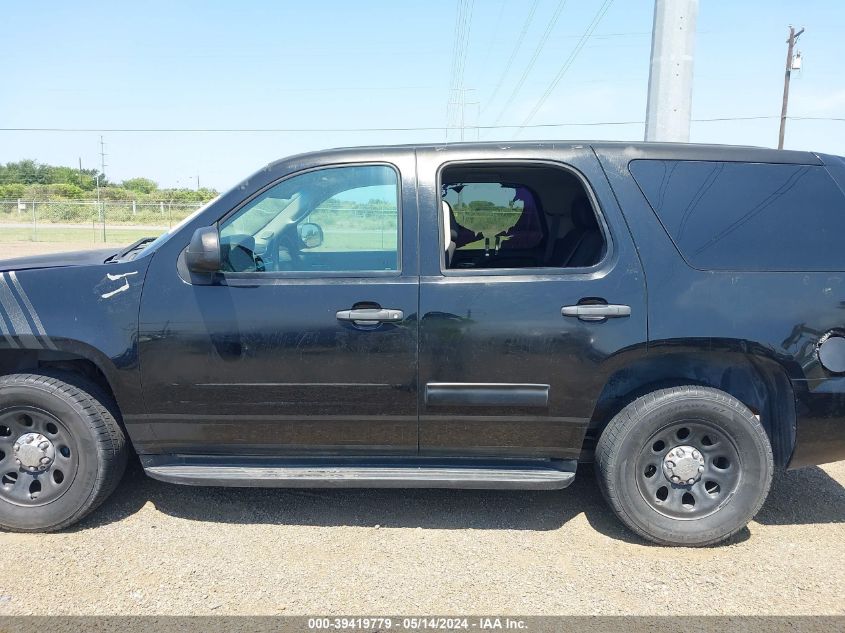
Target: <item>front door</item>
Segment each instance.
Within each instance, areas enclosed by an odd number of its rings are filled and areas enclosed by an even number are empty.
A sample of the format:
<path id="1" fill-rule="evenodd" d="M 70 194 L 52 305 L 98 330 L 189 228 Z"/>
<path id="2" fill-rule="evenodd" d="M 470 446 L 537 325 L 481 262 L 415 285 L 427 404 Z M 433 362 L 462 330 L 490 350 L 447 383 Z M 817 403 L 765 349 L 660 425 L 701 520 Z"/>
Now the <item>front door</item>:
<path id="1" fill-rule="evenodd" d="M 622 216 L 594 154 L 587 147 L 497 147 L 491 144 L 482 149 L 444 148 L 419 153 L 421 234 L 441 239 L 421 240 L 420 335 L 420 454 L 447 455 L 578 458 L 589 419 L 605 383 L 626 353 L 642 353 L 647 339 L 645 286 L 642 268 Z M 451 233 L 451 249 L 443 241 Z"/>
<path id="2" fill-rule="evenodd" d="M 328 165 L 292 174 L 267 188 L 218 220 L 224 268 L 210 285 L 192 284 L 179 278 L 174 261 L 154 260 L 145 285 L 141 315 L 141 365 L 148 431 L 143 436 L 143 452 L 260 455 L 404 454 L 417 452 L 417 339 L 418 277 L 415 252 L 416 210 L 413 154 L 398 153 L 378 163 Z"/>

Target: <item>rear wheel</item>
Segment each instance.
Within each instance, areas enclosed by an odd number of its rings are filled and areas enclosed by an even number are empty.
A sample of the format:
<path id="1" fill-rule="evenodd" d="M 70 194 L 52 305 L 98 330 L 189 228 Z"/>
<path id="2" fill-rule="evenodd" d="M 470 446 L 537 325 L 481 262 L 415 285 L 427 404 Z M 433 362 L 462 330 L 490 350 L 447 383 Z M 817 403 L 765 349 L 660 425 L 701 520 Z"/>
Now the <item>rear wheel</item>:
<path id="1" fill-rule="evenodd" d="M 100 504 L 114 490 L 122 475 L 126 461 L 125 437 L 111 410 L 112 406 L 96 386 L 74 374 L 56 372 L 41 374 L 14 374 L 0 377 L 0 528 L 17 531 L 47 531 L 59 529 L 76 522 Z"/>
<path id="2" fill-rule="evenodd" d="M 688 386 L 655 391 L 632 402 L 613 418 L 601 436 L 596 450 L 597 471 L 601 488 L 614 511 L 627 526 L 643 537 L 664 545 L 703 546 L 725 540 L 743 528 L 759 510 L 768 493 L 774 468 L 771 447 L 762 425 L 747 407 L 727 393 L 711 388 Z"/>

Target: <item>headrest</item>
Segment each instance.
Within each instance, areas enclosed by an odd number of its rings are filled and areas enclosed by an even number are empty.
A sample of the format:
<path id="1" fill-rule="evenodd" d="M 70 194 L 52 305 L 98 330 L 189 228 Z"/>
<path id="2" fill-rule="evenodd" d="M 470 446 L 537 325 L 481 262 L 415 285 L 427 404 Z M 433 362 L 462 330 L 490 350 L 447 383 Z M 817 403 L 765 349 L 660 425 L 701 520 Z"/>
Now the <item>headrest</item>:
<path id="1" fill-rule="evenodd" d="M 454 241 L 452 237 L 451 216 L 453 215 L 451 207 L 447 201 L 442 200 L 443 229 L 444 235 L 444 245 L 447 250 L 451 242 Z"/>
<path id="2" fill-rule="evenodd" d="M 586 197 L 580 196 L 573 201 L 571 208 L 571 215 L 573 223 L 577 228 L 593 229 L 598 228 L 596 217 L 591 204 Z"/>

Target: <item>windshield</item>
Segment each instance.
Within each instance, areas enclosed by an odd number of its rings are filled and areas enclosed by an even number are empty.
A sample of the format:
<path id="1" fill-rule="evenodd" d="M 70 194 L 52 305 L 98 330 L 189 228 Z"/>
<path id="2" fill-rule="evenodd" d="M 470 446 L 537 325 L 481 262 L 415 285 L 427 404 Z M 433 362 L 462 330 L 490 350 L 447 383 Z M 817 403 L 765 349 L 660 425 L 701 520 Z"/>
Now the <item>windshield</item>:
<path id="1" fill-rule="evenodd" d="M 139 256 L 144 253 L 150 252 L 166 241 L 171 235 L 193 220 L 218 200 L 222 197 L 219 195 L 207 202 L 198 209 L 167 230 L 167 231 L 154 240 L 145 245 L 143 249 L 136 255 Z"/>

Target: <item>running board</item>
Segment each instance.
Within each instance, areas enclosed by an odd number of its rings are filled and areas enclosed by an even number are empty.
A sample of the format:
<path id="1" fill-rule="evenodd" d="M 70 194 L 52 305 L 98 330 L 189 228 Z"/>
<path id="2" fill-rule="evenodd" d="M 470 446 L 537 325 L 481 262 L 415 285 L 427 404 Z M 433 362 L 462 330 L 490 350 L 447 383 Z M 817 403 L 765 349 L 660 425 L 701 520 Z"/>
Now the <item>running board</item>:
<path id="1" fill-rule="evenodd" d="M 437 488 L 554 490 L 565 488 L 573 482 L 577 464 L 575 460 L 504 460 L 454 459 L 332 460 L 314 459 L 279 460 L 172 455 L 145 455 L 140 458 L 145 471 L 152 478 L 171 483 L 201 486 L 318 488 Z"/>

